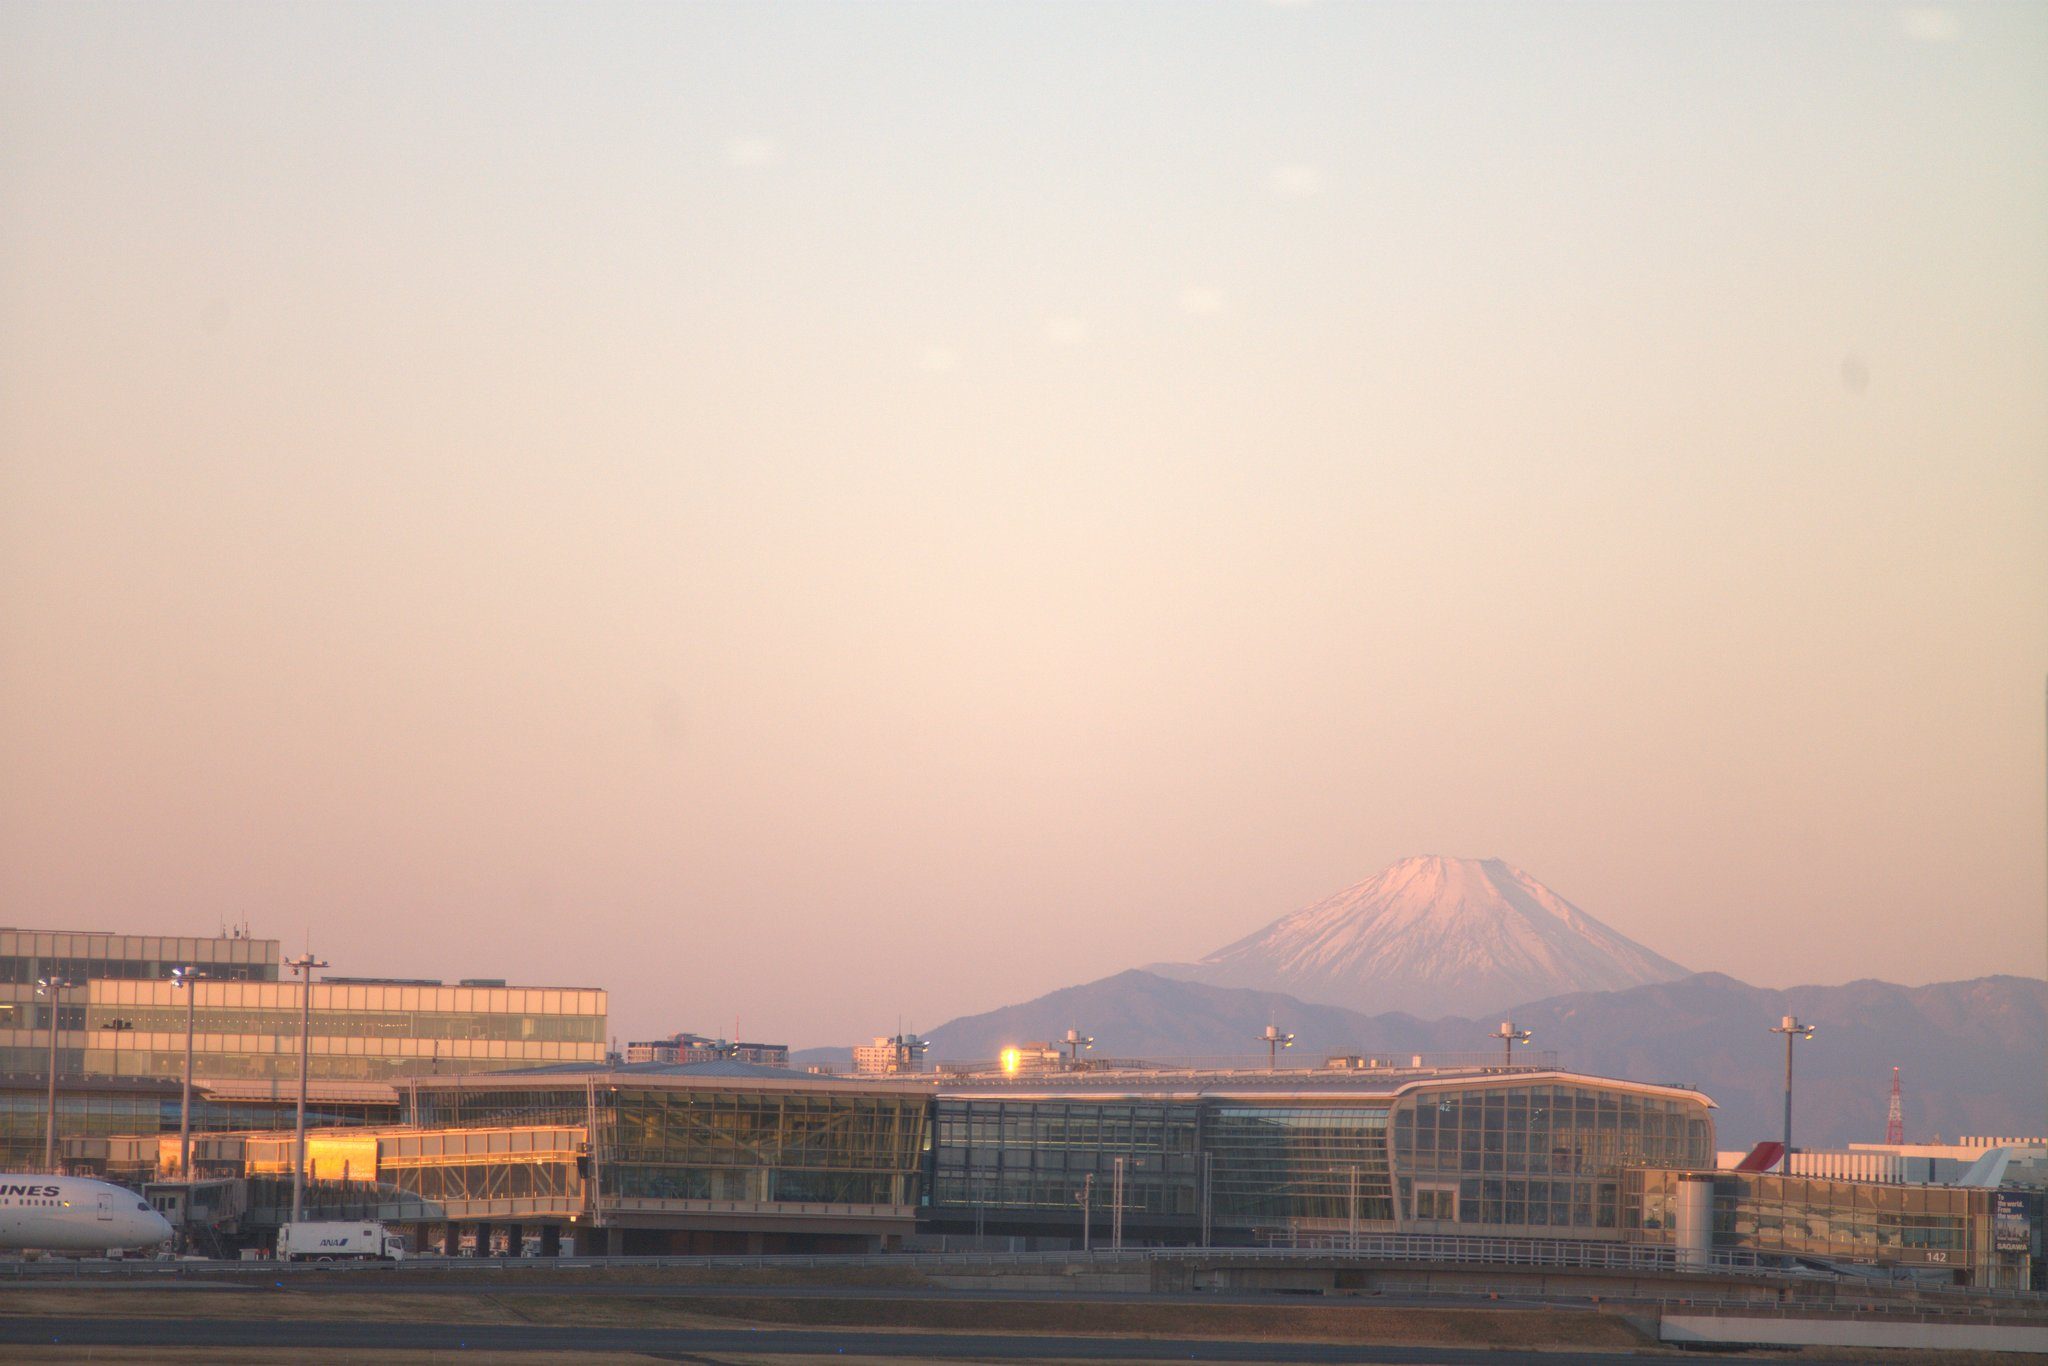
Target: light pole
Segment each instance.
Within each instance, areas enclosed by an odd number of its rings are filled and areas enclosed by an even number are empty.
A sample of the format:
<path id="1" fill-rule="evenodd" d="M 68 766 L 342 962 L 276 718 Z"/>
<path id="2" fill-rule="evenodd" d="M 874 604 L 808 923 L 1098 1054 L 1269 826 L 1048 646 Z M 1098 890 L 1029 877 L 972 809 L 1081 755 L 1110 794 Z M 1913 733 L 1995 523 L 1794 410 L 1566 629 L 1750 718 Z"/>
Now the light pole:
<path id="1" fill-rule="evenodd" d="M 1076 1197 L 1082 1208 L 1083 1220 L 1083 1253 L 1092 1251 L 1092 1188 L 1095 1174 L 1090 1172 L 1084 1174 L 1082 1190 Z"/>
<path id="2" fill-rule="evenodd" d="M 1783 1016 L 1780 1025 L 1771 1027 L 1771 1032 L 1784 1034 L 1786 1043 L 1784 1098 L 1784 1136 L 1780 1170 L 1782 1175 L 1790 1175 L 1790 1160 L 1792 1153 L 1792 1106 L 1793 1044 L 1796 1039 L 1811 1039 L 1815 1031 L 1813 1026 L 1800 1023 L 1794 1015 Z"/>
<path id="3" fill-rule="evenodd" d="M 1069 1050 L 1069 1059 L 1070 1067 L 1078 1067 L 1078 1054 L 1084 1050 L 1092 1050 L 1095 1042 L 1092 1036 L 1082 1035 L 1077 1029 L 1069 1028 L 1066 1033 L 1061 1045 Z"/>
<path id="4" fill-rule="evenodd" d="M 1213 1225 L 1213 1154 L 1204 1150 L 1202 1154 L 1201 1176 L 1202 1188 L 1202 1211 L 1201 1244 L 1205 1249 L 1212 1245 Z"/>
<path id="5" fill-rule="evenodd" d="M 190 1163 L 191 1151 L 191 1107 L 193 1076 L 196 982 L 210 975 L 196 967 L 187 965 L 174 968 L 171 975 L 174 988 L 184 992 L 187 1004 L 187 1021 L 180 1119 L 180 1155 L 179 1170 L 181 1179 L 188 1183 L 187 1209 L 189 1207 L 189 1184 L 192 1180 Z"/>
<path id="6" fill-rule="evenodd" d="M 1121 1156 L 1116 1156 L 1113 1164 L 1112 1249 L 1121 1252 L 1123 1243 L 1122 1237 L 1125 1158 Z"/>
<path id="7" fill-rule="evenodd" d="M 1260 1038 L 1269 1046 L 1269 1071 L 1275 1070 L 1277 1063 L 1277 1053 L 1282 1049 L 1292 1047 L 1296 1036 L 1292 1033 L 1281 1033 L 1275 1025 L 1268 1024 Z"/>
<path id="8" fill-rule="evenodd" d="M 302 1019 L 298 1098 L 295 1130 L 292 1217 L 294 1225 L 302 1221 L 306 1150 L 305 1136 L 310 1054 L 310 1003 L 313 971 L 327 967 L 327 963 L 308 954 L 288 961 L 287 965 L 302 976 Z"/>
<path id="9" fill-rule="evenodd" d="M 1504 1046 L 1504 1065 L 1509 1068 L 1513 1067 L 1512 1058 L 1512 1051 L 1515 1043 L 1525 1043 L 1533 1036 L 1531 1031 L 1524 1029 L 1517 1029 L 1512 1021 L 1503 1021 L 1492 1037 L 1502 1039 Z"/>
<path id="10" fill-rule="evenodd" d="M 131 1020 L 117 1018 L 109 1020 L 102 1027 L 115 1035 L 113 1054 L 113 1076 L 117 1079 L 121 1076 L 120 1065 L 121 1041 L 124 1033 L 134 1029 L 134 1024 Z"/>
<path id="11" fill-rule="evenodd" d="M 44 1164 L 47 1171 L 55 1172 L 56 1108 L 60 993 L 77 985 L 74 981 L 60 976 L 47 976 L 38 980 L 37 994 L 48 998 L 50 1040 L 48 1068 L 48 1088 Z"/>

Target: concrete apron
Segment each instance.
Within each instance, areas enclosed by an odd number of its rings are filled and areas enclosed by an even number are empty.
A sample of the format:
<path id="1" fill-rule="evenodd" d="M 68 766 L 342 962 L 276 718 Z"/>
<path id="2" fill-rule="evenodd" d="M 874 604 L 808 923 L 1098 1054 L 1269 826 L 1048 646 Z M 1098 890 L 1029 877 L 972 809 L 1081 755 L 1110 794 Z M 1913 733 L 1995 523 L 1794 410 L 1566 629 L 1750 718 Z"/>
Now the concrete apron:
<path id="1" fill-rule="evenodd" d="M 1813 1318 L 1665 1313 L 1656 1327 L 1659 1341 L 1675 1344 L 1781 1346 L 1825 1346 L 2048 1353 L 2048 1326 L 1898 1321 L 1892 1318 Z"/>

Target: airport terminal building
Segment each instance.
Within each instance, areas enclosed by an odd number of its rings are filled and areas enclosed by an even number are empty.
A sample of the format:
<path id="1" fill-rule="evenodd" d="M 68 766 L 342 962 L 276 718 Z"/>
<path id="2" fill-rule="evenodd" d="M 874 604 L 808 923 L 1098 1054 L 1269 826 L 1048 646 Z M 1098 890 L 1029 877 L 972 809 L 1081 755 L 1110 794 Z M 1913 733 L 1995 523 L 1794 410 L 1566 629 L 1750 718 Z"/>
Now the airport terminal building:
<path id="1" fill-rule="evenodd" d="M 565 1065 L 484 1075 L 410 1077 L 397 1086 L 400 1124 L 328 1133 L 351 1154 L 345 1188 L 319 1134 L 309 1150 L 315 1200 L 417 1226 L 422 1246 L 490 1246 L 492 1236 L 578 1237 L 581 1248 L 633 1253 L 853 1250 L 897 1245 L 912 1234 L 973 1234 L 1058 1244 L 1254 1244 L 1376 1232 L 1431 1232 L 1621 1240 L 1623 1175 L 1633 1167 L 1710 1164 L 1714 1152 L 1711 1102 L 1696 1092 L 1527 1068 L 1245 1072 L 1083 1071 L 1028 1075 L 829 1077 L 719 1061 L 707 1064 Z"/>
<path id="2" fill-rule="evenodd" d="M 0 929 L 0 1077 L 47 1077 L 53 1053 L 60 1078 L 182 1078 L 189 1004 L 192 1016 L 194 1077 L 205 1080 L 297 1079 L 303 983 L 287 979 L 278 941 L 239 933 L 210 937 L 144 936 L 87 932 Z M 311 985 L 311 1078 L 360 1083 L 423 1074 L 475 1072 L 567 1062 L 602 1064 L 606 1050 L 608 998 L 598 989 L 516 986 L 499 979 L 437 980 L 326 976 Z M 199 974 L 188 988 L 172 982 L 173 968 L 194 967 Z M 37 990 L 46 977 L 69 982 L 52 997 Z"/>

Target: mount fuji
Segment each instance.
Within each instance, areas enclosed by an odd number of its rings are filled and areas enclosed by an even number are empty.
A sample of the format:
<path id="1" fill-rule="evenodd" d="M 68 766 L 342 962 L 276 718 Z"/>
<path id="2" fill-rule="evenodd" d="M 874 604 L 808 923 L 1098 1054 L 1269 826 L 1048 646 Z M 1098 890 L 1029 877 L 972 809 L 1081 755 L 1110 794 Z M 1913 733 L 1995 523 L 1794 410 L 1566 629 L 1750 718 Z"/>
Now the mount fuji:
<path id="1" fill-rule="evenodd" d="M 1185 981 L 1286 993 L 1299 999 L 1372 1012 L 1403 1011 L 1423 1018 L 1475 1014 L 1574 992 L 1619 990 L 1684 978 L 1689 971 L 1612 929 L 1517 868 L 1496 859 L 1472 860 L 1430 856 L 1402 860 L 1373 877 L 1271 923 L 1192 964 L 1152 964 L 1145 970 Z"/>

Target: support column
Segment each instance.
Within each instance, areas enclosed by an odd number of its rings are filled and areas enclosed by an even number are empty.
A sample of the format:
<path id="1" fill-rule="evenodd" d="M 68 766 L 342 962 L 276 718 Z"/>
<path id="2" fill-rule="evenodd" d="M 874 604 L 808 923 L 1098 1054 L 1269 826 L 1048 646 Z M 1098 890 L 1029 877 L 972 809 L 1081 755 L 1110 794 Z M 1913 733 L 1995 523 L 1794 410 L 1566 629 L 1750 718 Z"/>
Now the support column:
<path id="1" fill-rule="evenodd" d="M 541 1244 L 540 1253 L 542 1257 L 559 1257 L 561 1249 L 561 1228 L 558 1224 L 549 1223 L 541 1225 L 540 1234 Z"/>
<path id="2" fill-rule="evenodd" d="M 524 1230 L 522 1225 L 517 1223 L 507 1224 L 507 1255 L 516 1258 L 523 1255 L 524 1245 Z"/>
<path id="3" fill-rule="evenodd" d="M 622 1257 L 625 1253 L 625 1230 L 617 1225 L 605 1228 L 605 1257 Z"/>
<path id="4" fill-rule="evenodd" d="M 493 1227 L 489 1222 L 481 1222 L 476 1225 L 476 1257 L 485 1258 L 491 1256 L 491 1250 Z"/>
<path id="5" fill-rule="evenodd" d="M 443 1227 L 443 1254 L 449 1258 L 460 1256 L 461 1229 L 459 1224 L 449 1220 Z"/>

